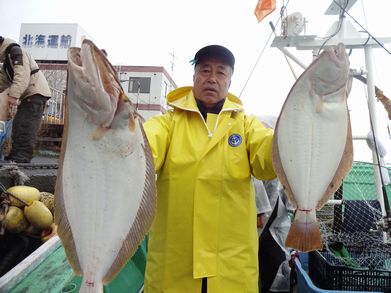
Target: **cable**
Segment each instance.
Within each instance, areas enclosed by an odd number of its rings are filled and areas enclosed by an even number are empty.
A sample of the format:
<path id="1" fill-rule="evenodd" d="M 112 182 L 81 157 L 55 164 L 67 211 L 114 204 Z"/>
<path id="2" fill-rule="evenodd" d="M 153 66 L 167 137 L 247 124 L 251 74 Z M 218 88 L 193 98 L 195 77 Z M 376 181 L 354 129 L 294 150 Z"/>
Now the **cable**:
<path id="1" fill-rule="evenodd" d="M 329 40 L 339 33 L 342 27 L 344 15 L 344 13 L 349 2 L 349 0 L 346 0 L 345 5 L 346 6 L 342 7 L 338 4 L 338 5 L 341 9 L 340 13 L 339 14 L 339 19 L 337 28 L 335 32 L 326 38 L 326 39 L 320 47 L 316 56 L 318 56 L 325 45 Z M 336 3 L 335 0 L 332 1 Z"/>
<path id="2" fill-rule="evenodd" d="M 344 13 L 345 13 L 358 25 L 368 34 L 370 38 L 371 38 L 382 48 L 389 54 L 391 55 L 391 52 L 386 48 L 385 48 L 383 44 L 379 41 L 367 30 L 352 16 L 337 2 L 334 0 L 333 1 L 334 3 L 342 9 Z"/>
<path id="3" fill-rule="evenodd" d="M 239 99 L 240 98 L 246 87 L 251 77 L 254 72 L 257 65 L 268 45 L 272 36 L 274 35 L 274 32 L 272 31 L 269 36 L 263 48 L 254 65 L 243 87 L 239 95 Z M 280 15 L 276 23 L 277 26 L 279 22 L 280 22 L 283 9 L 287 9 L 286 8 L 288 5 L 290 0 L 288 0 L 286 5 L 284 5 L 282 6 Z"/>

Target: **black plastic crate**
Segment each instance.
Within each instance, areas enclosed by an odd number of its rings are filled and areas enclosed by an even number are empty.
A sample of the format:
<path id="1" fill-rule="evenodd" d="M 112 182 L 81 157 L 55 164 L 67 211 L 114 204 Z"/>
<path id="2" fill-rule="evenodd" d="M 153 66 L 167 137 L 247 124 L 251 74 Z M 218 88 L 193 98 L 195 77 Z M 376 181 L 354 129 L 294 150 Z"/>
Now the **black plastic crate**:
<path id="1" fill-rule="evenodd" d="M 371 269 L 372 263 L 374 260 L 378 261 L 389 255 L 377 257 L 375 252 L 374 254 L 368 254 L 368 264 L 362 264 L 367 268 L 355 268 L 348 266 L 344 262 L 337 258 L 331 253 L 327 251 L 313 251 L 309 253 L 308 268 L 309 275 L 315 285 L 321 289 L 332 290 L 355 291 L 374 291 L 391 293 L 391 270 L 385 270 Z M 354 256 L 359 254 L 362 256 L 363 250 L 358 252 L 354 248 L 350 248 L 349 251 L 354 263 Z"/>

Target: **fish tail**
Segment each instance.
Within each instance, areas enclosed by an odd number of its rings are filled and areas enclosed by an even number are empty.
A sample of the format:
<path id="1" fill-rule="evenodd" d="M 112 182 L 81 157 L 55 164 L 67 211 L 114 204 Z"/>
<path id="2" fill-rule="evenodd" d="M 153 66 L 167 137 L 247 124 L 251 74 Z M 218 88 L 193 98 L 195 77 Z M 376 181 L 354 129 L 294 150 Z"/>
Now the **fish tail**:
<path id="1" fill-rule="evenodd" d="M 323 248 L 319 224 L 316 219 L 315 211 L 309 211 L 297 210 L 294 221 L 291 225 L 290 229 L 287 236 L 285 243 L 286 246 L 303 252 L 316 250 Z"/>
<path id="2" fill-rule="evenodd" d="M 102 293 L 104 292 L 103 285 L 102 281 L 98 280 L 93 280 L 91 281 L 83 277 L 83 278 L 80 285 L 79 293 Z"/>

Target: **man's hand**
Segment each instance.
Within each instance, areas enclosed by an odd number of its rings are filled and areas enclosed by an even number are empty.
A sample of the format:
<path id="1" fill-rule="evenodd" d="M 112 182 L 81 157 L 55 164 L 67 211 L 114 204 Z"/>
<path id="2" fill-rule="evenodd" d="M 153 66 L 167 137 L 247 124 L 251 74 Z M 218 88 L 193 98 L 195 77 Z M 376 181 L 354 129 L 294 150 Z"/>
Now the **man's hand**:
<path id="1" fill-rule="evenodd" d="M 264 226 L 263 212 L 262 214 L 258 214 L 257 217 L 257 227 L 259 228 L 263 228 Z"/>
<path id="2" fill-rule="evenodd" d="M 19 101 L 17 98 L 12 96 L 8 95 L 8 104 L 11 106 L 17 106 Z"/>

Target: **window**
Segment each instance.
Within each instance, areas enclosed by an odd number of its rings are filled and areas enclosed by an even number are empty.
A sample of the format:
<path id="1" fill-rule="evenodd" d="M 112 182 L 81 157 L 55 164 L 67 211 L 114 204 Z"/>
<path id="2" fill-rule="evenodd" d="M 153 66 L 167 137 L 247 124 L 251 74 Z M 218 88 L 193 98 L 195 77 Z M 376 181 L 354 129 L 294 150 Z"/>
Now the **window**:
<path id="1" fill-rule="evenodd" d="M 151 78 L 147 77 L 130 77 L 129 80 L 128 92 L 131 93 L 150 93 L 151 82 Z"/>

